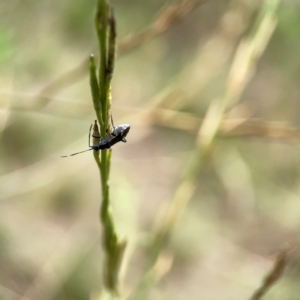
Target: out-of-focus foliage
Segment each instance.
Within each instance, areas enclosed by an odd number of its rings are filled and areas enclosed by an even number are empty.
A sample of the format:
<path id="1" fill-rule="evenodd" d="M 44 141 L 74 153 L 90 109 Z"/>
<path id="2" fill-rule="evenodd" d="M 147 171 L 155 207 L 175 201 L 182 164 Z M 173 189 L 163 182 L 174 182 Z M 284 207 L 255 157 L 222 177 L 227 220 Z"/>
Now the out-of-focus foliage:
<path id="1" fill-rule="evenodd" d="M 53 300 L 100 299 L 102 266 L 101 229 L 98 216 L 101 199 L 97 167 L 88 153 L 62 160 L 59 156 L 87 149 L 88 128 L 94 119 L 88 77 L 88 67 L 77 77 L 71 72 L 93 53 L 97 54 L 97 43 L 94 25 L 95 1 L 29 1 L 11 0 L 0 3 L 0 285 L 0 299 Z M 213 149 L 196 180 L 197 186 L 181 219 L 172 232 L 168 247 L 158 263 L 153 284 L 147 291 L 147 299 L 249 299 L 273 265 L 272 257 L 288 242 L 297 241 L 300 222 L 300 203 L 299 132 L 284 128 L 300 127 L 299 79 L 300 61 L 299 50 L 300 2 L 282 0 L 276 13 L 277 25 L 265 50 L 256 65 L 255 71 L 237 103 L 225 110 L 225 117 L 244 124 L 250 120 L 271 122 L 263 132 L 258 130 L 258 122 L 248 128 L 257 134 L 230 137 L 220 133 L 215 140 Z M 118 232 L 128 241 L 122 280 L 124 284 L 123 296 L 128 295 L 145 275 L 143 269 L 157 217 L 172 200 L 195 146 L 198 129 L 212 101 L 224 95 L 231 66 L 240 43 L 254 31 L 263 1 L 245 0 L 209 1 L 198 7 L 159 36 L 118 57 L 113 80 L 113 114 L 115 124 L 130 123 L 132 127 L 126 143 L 114 146 L 110 182 L 113 205 L 113 214 Z M 119 42 L 126 36 L 140 31 L 153 23 L 166 3 L 156 0 L 116 0 L 112 2 L 116 14 Z M 299 300 L 299 252 L 296 247 L 282 278 L 263 299 Z M 53 92 L 41 94 L 51 81 L 69 72 L 69 79 Z"/>

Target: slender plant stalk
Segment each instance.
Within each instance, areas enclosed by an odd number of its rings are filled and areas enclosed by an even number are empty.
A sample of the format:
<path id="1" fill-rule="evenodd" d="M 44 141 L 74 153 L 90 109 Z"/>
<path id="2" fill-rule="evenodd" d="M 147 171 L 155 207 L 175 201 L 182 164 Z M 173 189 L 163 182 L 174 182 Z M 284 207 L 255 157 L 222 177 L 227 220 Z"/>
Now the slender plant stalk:
<path id="1" fill-rule="evenodd" d="M 150 288 L 157 280 L 156 275 L 153 271 L 160 257 L 167 245 L 174 227 L 180 219 L 188 203 L 192 197 L 197 187 L 197 180 L 204 163 L 210 155 L 215 145 L 215 141 L 221 125 L 224 114 L 228 108 L 237 103 L 248 82 L 252 77 L 254 73 L 256 65 L 273 33 L 276 26 L 276 9 L 279 1 L 275 1 L 277 5 L 270 5 L 274 0 L 265 0 L 261 12 L 259 16 L 258 25 L 251 34 L 249 38 L 242 42 L 236 53 L 228 79 L 227 87 L 222 97 L 213 101 L 209 107 L 202 125 L 199 129 L 194 152 L 192 154 L 185 173 L 172 201 L 158 224 L 155 236 L 152 243 L 149 248 L 148 259 L 146 267 L 147 273 L 140 283 L 135 294 L 132 295 L 131 300 L 146 299 Z"/>
<path id="2" fill-rule="evenodd" d="M 96 65 L 93 54 L 90 57 L 90 63 L 89 67 L 90 75 L 90 83 L 94 107 L 98 122 L 100 125 L 100 131 L 96 120 L 93 129 L 94 136 L 104 136 L 111 131 L 110 117 L 111 97 L 110 87 L 114 66 L 116 43 L 116 32 L 115 21 L 112 10 L 107 0 L 98 0 L 95 22 L 96 29 L 99 45 L 99 49 L 100 65 L 98 71 Z M 109 183 L 109 176 L 112 150 L 105 149 L 100 151 L 92 151 L 100 173 L 102 192 L 102 201 L 99 215 L 101 223 L 103 227 L 103 247 L 105 252 L 104 267 L 104 285 L 112 294 L 118 294 L 118 275 L 120 266 L 126 243 L 119 241 L 112 216 L 111 211 Z M 95 143 L 99 142 L 99 138 L 94 138 L 93 141 Z"/>
<path id="3" fill-rule="evenodd" d="M 283 276 L 284 270 L 288 262 L 289 257 L 292 252 L 293 252 L 295 248 L 295 244 L 291 243 L 287 245 L 282 249 L 282 250 L 278 252 L 272 268 L 265 277 L 262 282 L 258 289 L 256 290 L 250 299 L 251 300 L 258 300 L 262 299 L 265 294 L 272 288 L 279 279 Z"/>

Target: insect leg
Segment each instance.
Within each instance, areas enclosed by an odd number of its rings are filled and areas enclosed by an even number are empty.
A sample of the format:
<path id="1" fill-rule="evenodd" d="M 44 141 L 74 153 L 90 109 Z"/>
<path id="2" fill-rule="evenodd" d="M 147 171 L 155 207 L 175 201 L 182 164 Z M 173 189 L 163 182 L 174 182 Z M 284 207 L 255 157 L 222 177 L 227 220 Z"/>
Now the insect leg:
<path id="1" fill-rule="evenodd" d="M 113 128 L 113 131 L 115 131 L 115 128 L 112 115 L 111 113 L 111 124 Z"/>
<path id="2" fill-rule="evenodd" d="M 92 134 L 92 137 L 95 138 L 100 139 L 100 141 L 102 137 L 100 135 Z M 91 136 L 91 131 L 93 124 L 92 124 L 90 128 L 90 134 Z M 95 126 L 97 126 L 97 122 L 95 119 Z M 89 146 L 91 147 L 94 145 L 90 145 L 90 142 L 89 141 Z M 90 137 L 89 138 L 90 140 Z"/>
<path id="3" fill-rule="evenodd" d="M 91 124 L 89 131 L 88 145 L 90 147 L 91 147 L 90 142 L 91 131 L 92 129 L 93 124 Z"/>
<path id="4" fill-rule="evenodd" d="M 116 136 L 115 131 L 116 128 L 115 128 L 112 115 L 111 113 L 111 124 L 113 128 L 113 132 L 111 134 L 112 136 Z"/>

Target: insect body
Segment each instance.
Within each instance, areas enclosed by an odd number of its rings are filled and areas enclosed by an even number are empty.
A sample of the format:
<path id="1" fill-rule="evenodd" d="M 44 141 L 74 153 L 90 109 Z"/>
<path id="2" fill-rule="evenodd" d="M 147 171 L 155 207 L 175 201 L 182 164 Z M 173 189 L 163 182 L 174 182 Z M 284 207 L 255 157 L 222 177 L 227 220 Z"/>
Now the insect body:
<path id="1" fill-rule="evenodd" d="M 75 153 L 74 153 L 68 156 L 73 156 L 81 153 L 93 150 L 97 151 L 105 149 L 109 149 L 111 147 L 115 144 L 121 141 L 123 142 L 127 142 L 126 137 L 130 129 L 130 125 L 128 124 L 123 124 L 113 128 L 115 129 L 113 131 L 113 132 L 105 137 L 106 138 L 101 138 L 100 136 L 92 135 L 93 137 L 101 139 L 99 143 L 95 145 L 90 145 L 90 140 L 92 125 L 90 126 L 89 137 L 89 145 L 90 149 Z M 67 156 L 61 156 L 64 157 L 69 157 Z"/>

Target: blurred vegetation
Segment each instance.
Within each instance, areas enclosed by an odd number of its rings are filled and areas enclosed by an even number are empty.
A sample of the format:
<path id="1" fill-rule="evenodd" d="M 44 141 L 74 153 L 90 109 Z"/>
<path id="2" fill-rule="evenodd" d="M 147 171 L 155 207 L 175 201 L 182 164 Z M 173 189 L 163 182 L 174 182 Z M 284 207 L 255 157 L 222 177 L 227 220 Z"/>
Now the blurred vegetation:
<path id="1" fill-rule="evenodd" d="M 118 235 L 128 243 L 121 272 L 121 299 L 250 299 L 254 300 L 268 282 L 275 285 L 267 291 L 263 299 L 298 299 L 300 274 L 299 251 L 297 244 L 300 221 L 299 116 L 300 107 L 299 96 L 300 60 L 299 51 L 300 1 L 270 1 L 249 0 L 203 1 L 189 0 L 159 1 L 113 0 L 112 4 L 116 15 L 119 50 L 115 68 L 112 93 L 113 101 L 112 110 L 115 124 L 131 123 L 128 143 L 114 146 L 110 178 L 112 209 Z M 98 213 L 101 200 L 97 168 L 89 152 L 63 160 L 59 156 L 86 149 L 89 125 L 95 119 L 89 85 L 87 60 L 91 52 L 97 53 L 97 41 L 94 27 L 95 1 L 29 1 L 11 0 L 0 4 L 0 173 L 0 299 L 45 300 L 110 299 L 101 285 L 103 254 Z M 190 192 L 177 195 L 179 189 L 187 179 L 191 166 L 194 170 Z M 270 17 L 261 40 L 252 47 L 260 25 L 266 16 Z M 176 218 L 169 222 L 165 215 L 174 206 Z M 229 90 L 233 93 L 232 101 L 222 102 Z M 201 164 L 190 162 L 194 157 L 202 158 Z M 176 199 L 185 205 L 175 205 Z"/>

